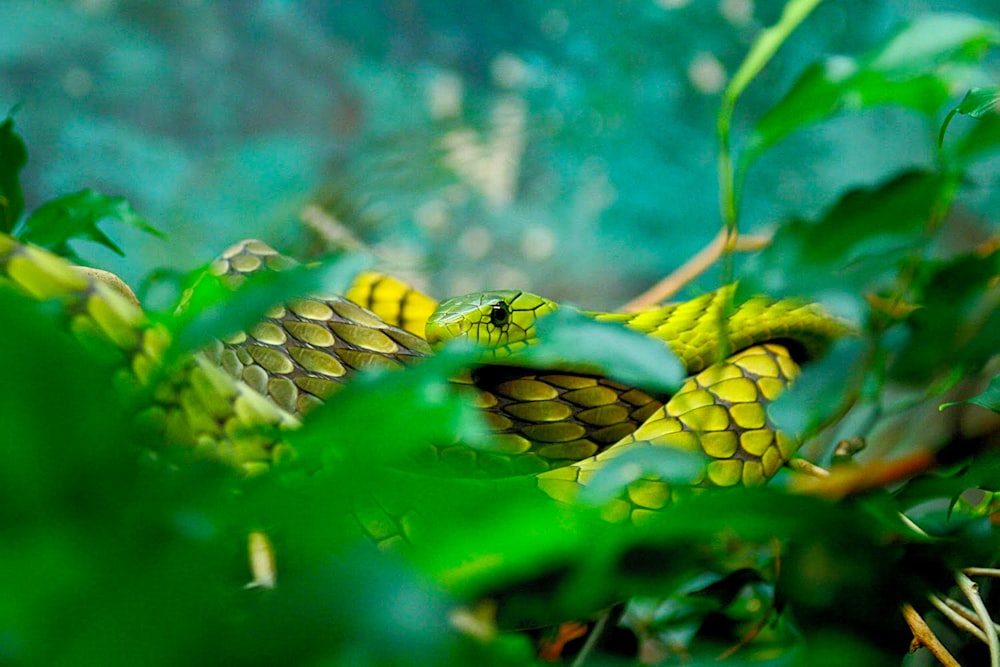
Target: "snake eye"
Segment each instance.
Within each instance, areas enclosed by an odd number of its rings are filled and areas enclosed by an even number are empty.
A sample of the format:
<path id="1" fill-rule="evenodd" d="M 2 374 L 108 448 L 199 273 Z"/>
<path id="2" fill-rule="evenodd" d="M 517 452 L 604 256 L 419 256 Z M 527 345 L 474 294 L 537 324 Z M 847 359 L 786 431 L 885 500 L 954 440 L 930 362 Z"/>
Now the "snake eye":
<path id="1" fill-rule="evenodd" d="M 504 326 L 508 321 L 510 314 L 509 306 L 505 303 L 501 302 L 492 306 L 490 313 L 490 323 L 495 326 Z"/>

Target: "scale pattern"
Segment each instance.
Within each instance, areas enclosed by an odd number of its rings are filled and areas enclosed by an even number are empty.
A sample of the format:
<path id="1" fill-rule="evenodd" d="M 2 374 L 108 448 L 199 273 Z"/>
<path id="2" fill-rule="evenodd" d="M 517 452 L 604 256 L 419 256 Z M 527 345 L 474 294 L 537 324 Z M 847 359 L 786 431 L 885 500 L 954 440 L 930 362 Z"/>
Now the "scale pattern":
<path id="1" fill-rule="evenodd" d="M 702 476 L 691 481 L 695 484 L 718 486 L 759 485 L 771 477 L 797 450 L 799 443 L 785 432 L 776 429 L 767 416 L 766 408 L 800 372 L 785 347 L 774 344 L 763 344 L 749 347 L 689 378 L 673 397 L 638 429 L 611 449 L 583 460 L 537 476 L 539 487 L 556 500 L 571 502 L 579 492 L 608 461 L 641 447 L 667 447 L 705 454 L 706 462 Z M 604 507 L 605 517 L 615 520 L 628 518 L 638 522 L 670 501 L 670 485 L 654 476 L 645 476 L 632 483 L 624 494 Z"/>
<path id="2" fill-rule="evenodd" d="M 61 303 L 68 327 L 84 345 L 116 363 L 118 382 L 131 393 L 150 392 L 149 402 L 135 418 L 145 426 L 161 433 L 164 444 L 216 457 L 253 472 L 263 468 L 285 451 L 280 446 L 280 429 L 297 426 L 297 420 L 242 382 L 235 381 L 200 354 L 184 355 L 175 366 L 164 366 L 165 354 L 171 343 L 170 334 L 163 326 L 149 321 L 138 306 L 108 284 L 76 270 L 63 260 L 39 248 L 20 243 L 8 236 L 0 235 L 0 281 L 38 300 L 58 299 Z"/>
<path id="3" fill-rule="evenodd" d="M 552 432 L 520 425 L 507 450 L 538 458 L 540 452 L 554 452 L 566 459 L 535 477 L 541 489 L 557 500 L 571 502 L 608 461 L 645 446 L 668 447 L 700 453 L 707 459 L 702 475 L 689 481 L 696 485 L 753 485 L 765 482 L 796 452 L 799 442 L 775 428 L 766 415 L 766 405 L 781 393 L 799 372 L 798 362 L 819 354 L 836 338 L 851 331 L 850 326 L 828 314 L 820 305 L 755 297 L 733 308 L 734 284 L 687 302 L 665 306 L 634 314 L 585 313 L 599 320 L 620 323 L 666 342 L 678 356 L 692 376 L 664 405 L 650 397 L 641 425 L 624 431 L 610 447 L 588 447 L 576 440 L 583 433 L 545 398 L 555 395 L 555 388 L 533 376 L 529 381 L 479 374 L 474 383 L 489 396 L 500 387 L 521 383 L 523 393 L 542 400 L 533 418 L 551 417 Z M 428 338 L 434 345 L 455 337 L 467 337 L 483 346 L 486 358 L 504 363 L 532 341 L 538 318 L 556 308 L 555 304 L 535 295 L 516 291 L 497 291 L 457 297 L 444 302 L 428 321 Z M 607 519 L 638 521 L 670 501 L 671 493 L 667 482 L 647 474 L 633 482 L 621 496 L 603 507 Z M 532 448 L 523 448 L 522 440 L 535 436 Z M 497 424 L 507 428 L 510 420 Z M 607 391 L 609 405 L 613 392 Z"/>
<path id="4" fill-rule="evenodd" d="M 540 488 L 557 500 L 571 501 L 606 462 L 640 447 L 671 447 L 701 452 L 707 459 L 703 474 L 695 483 L 724 486 L 763 483 L 793 454 L 798 444 L 767 421 L 766 408 L 798 373 L 797 362 L 821 351 L 833 339 L 850 329 L 815 305 L 753 298 L 723 318 L 733 295 L 731 286 L 689 302 L 633 315 L 591 313 L 597 319 L 621 322 L 665 340 L 676 350 L 693 376 L 668 401 L 602 378 L 562 371 L 486 366 L 459 380 L 476 389 L 475 398 L 498 436 L 491 448 L 476 450 L 457 445 L 437 445 L 434 458 L 458 468 L 489 476 L 532 475 Z M 40 300 L 59 299 L 67 327 L 90 348 L 116 362 L 119 382 L 150 397 L 138 417 L 163 433 L 164 442 L 228 461 L 253 473 L 290 454 L 280 431 L 298 426 L 297 417 L 328 396 L 356 371 L 376 364 L 398 366 L 427 354 L 430 346 L 419 337 L 336 295 L 294 299 L 272 309 L 261 324 L 166 366 L 170 335 L 164 326 L 148 320 L 135 304 L 107 283 L 91 278 L 46 252 L 0 234 L 0 281 Z M 432 338 L 470 334 L 511 351 L 528 343 L 537 317 L 557 307 L 553 303 L 525 292 L 500 293 L 520 308 L 498 314 L 494 294 L 479 295 L 472 311 L 476 326 L 450 323 L 451 329 L 427 325 Z M 357 292 L 402 324 L 417 328 L 433 301 L 396 281 L 371 279 Z M 213 267 L 213 272 L 235 285 L 256 270 L 279 270 L 295 264 L 260 242 L 247 241 L 230 248 Z M 640 520 L 670 500 L 671 488 L 652 475 L 635 480 L 621 497 L 605 506 L 607 518 Z M 414 518 L 410 509 L 360 500 L 355 514 L 368 535 L 387 544 L 410 534 Z M 452 319 L 459 310 L 453 299 L 440 310 Z M 392 290 L 401 290 L 397 305 L 392 307 Z M 723 345 L 717 332 L 726 329 Z"/>
<path id="5" fill-rule="evenodd" d="M 421 337 L 425 335 L 425 325 L 428 318 L 438 305 L 436 301 L 413 287 L 391 276 L 376 272 L 368 271 L 358 275 L 344 296 L 348 299 L 370 310 L 385 321 Z"/>
<path id="6" fill-rule="evenodd" d="M 260 393 L 269 397 L 281 408 L 295 415 L 303 415 L 333 394 L 357 371 L 375 367 L 397 367 L 431 353 L 428 344 L 421 338 L 390 324 L 353 302 L 337 295 L 319 295 L 306 298 L 297 298 L 270 308 L 263 320 L 245 332 L 240 332 L 212 344 L 206 352 L 212 361 Z M 247 275 L 262 270 L 281 271 L 297 264 L 260 241 L 246 240 L 227 249 L 211 268 L 211 273 L 224 278 L 234 289 L 246 280 Z"/>
<path id="7" fill-rule="evenodd" d="M 346 293 L 380 308 L 386 320 L 337 295 L 292 300 L 269 311 L 263 321 L 250 329 L 209 345 L 207 358 L 296 416 L 304 414 L 330 396 L 357 370 L 374 366 L 398 366 L 430 353 L 427 342 L 397 326 L 408 322 L 410 327 L 424 327 L 435 301 L 395 278 L 367 272 Z M 542 472 L 591 455 L 610 446 L 633 431 L 662 403 L 643 391 L 598 377 L 559 373 L 538 374 L 523 370 L 493 368 L 478 371 L 458 382 L 477 385 L 471 394 L 496 437 L 478 449 L 458 443 L 429 447 L 420 462 L 429 465 L 443 464 L 453 471 L 472 476 L 504 477 Z M 297 264 L 260 241 L 247 240 L 228 248 L 210 269 L 236 289 L 251 273 L 264 270 L 281 271 Z"/>

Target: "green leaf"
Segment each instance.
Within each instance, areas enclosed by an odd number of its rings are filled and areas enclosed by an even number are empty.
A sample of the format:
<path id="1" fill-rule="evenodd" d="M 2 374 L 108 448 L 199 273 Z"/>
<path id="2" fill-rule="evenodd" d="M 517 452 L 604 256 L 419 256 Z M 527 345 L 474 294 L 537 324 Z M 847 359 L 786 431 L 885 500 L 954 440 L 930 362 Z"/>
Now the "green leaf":
<path id="1" fill-rule="evenodd" d="M 829 298 L 832 306 L 839 298 L 843 313 L 857 320 L 866 309 L 862 296 L 863 292 L 875 290 L 894 278 L 898 264 L 927 241 L 922 233 L 943 193 L 954 184 L 948 176 L 929 171 L 909 171 L 872 189 L 859 189 L 848 192 L 817 221 L 792 220 L 779 226 L 769 247 L 747 259 L 741 271 L 740 292 Z"/>
<path id="2" fill-rule="evenodd" d="M 9 115 L 0 126 L 0 232 L 9 233 L 13 230 L 22 215 L 24 207 L 23 193 L 20 182 L 19 173 L 27 162 L 27 152 L 24 142 L 14 129 L 14 120 Z"/>
<path id="3" fill-rule="evenodd" d="M 939 146 L 943 146 L 945 134 L 952 118 L 957 114 L 967 115 L 975 119 L 982 119 L 988 114 L 995 114 L 1000 98 L 1000 88 L 996 87 L 989 88 L 973 88 L 969 90 L 959 105 L 950 111 L 943 122 L 939 134 Z"/>
<path id="4" fill-rule="evenodd" d="M 675 485 L 690 485 L 703 475 L 708 458 L 703 452 L 694 452 L 663 446 L 640 445 L 629 448 L 622 454 L 611 459 L 595 474 L 593 478 L 580 494 L 580 502 L 595 505 L 600 505 L 619 495 L 632 483 L 647 476 Z"/>
<path id="5" fill-rule="evenodd" d="M 195 272 L 197 279 L 187 296 L 182 309 L 174 316 L 160 316 L 174 335 L 173 354 L 200 348 L 211 340 L 245 330 L 263 319 L 265 313 L 270 307 L 296 297 L 320 292 L 342 293 L 358 273 L 371 265 L 372 258 L 362 253 L 352 253 L 332 257 L 313 265 L 300 265 L 281 271 L 261 271 L 246 275 L 246 280 L 234 291 L 229 282 L 202 270 Z"/>
<path id="6" fill-rule="evenodd" d="M 984 392 L 974 397 L 961 401 L 943 403 L 939 406 L 939 410 L 963 403 L 976 405 L 1000 414 L 1000 375 L 995 375 Z"/>
<path id="7" fill-rule="evenodd" d="M 995 112 L 987 114 L 976 122 L 961 138 L 950 145 L 949 149 L 959 163 L 966 164 L 976 159 L 989 159 L 996 155 L 996 149 L 1000 142 L 1000 113 Z"/>
<path id="8" fill-rule="evenodd" d="M 86 239 L 100 244 L 120 255 L 125 254 L 98 226 L 105 221 L 119 222 L 157 236 L 163 236 L 152 224 L 135 212 L 125 198 L 108 196 L 86 189 L 75 193 L 58 197 L 45 203 L 30 214 L 17 234 L 21 240 L 43 247 L 63 256 L 74 257 L 75 253 L 69 248 L 68 241 L 75 239 Z"/>
<path id="9" fill-rule="evenodd" d="M 467 345 L 449 345 L 429 359 L 404 371 L 396 369 L 363 373 L 337 394 L 335 399 L 311 411 L 305 425 L 289 435 L 289 441 L 305 458 L 318 456 L 331 460 L 348 456 L 354 461 L 374 465 L 396 462 L 418 450 L 436 443 L 477 442 L 486 432 L 478 412 L 451 380 L 462 368 L 468 367 L 477 352 Z"/>
<path id="10" fill-rule="evenodd" d="M 801 128 L 826 119 L 843 111 L 855 111 L 886 104 L 900 105 L 926 115 L 935 113 L 947 99 L 954 86 L 965 81 L 965 65 L 979 61 L 991 47 L 1000 42 L 1000 32 L 995 24 L 964 15 L 943 13 L 922 15 L 905 26 L 886 43 L 861 57 L 833 56 L 809 66 L 785 96 L 756 125 L 741 160 L 744 168 L 770 147 Z"/>
<path id="11" fill-rule="evenodd" d="M 515 359 L 516 364 L 534 368 L 569 369 L 606 376 L 632 386 L 637 386 L 662 393 L 672 393 L 678 388 L 687 374 L 683 365 L 666 344 L 616 323 L 597 321 L 571 308 L 561 308 L 538 321 L 538 343 L 519 352 Z"/>
<path id="12" fill-rule="evenodd" d="M 996 333 L 1000 327 L 1000 305 L 995 297 L 996 289 L 992 282 L 1000 271 L 1000 251 L 984 256 L 974 252 L 945 260 L 921 264 L 916 283 L 916 300 L 921 307 L 913 311 L 906 319 L 907 337 L 899 347 L 890 371 L 894 378 L 913 383 L 925 383 L 932 377 L 977 371 L 984 362 L 997 353 Z"/>

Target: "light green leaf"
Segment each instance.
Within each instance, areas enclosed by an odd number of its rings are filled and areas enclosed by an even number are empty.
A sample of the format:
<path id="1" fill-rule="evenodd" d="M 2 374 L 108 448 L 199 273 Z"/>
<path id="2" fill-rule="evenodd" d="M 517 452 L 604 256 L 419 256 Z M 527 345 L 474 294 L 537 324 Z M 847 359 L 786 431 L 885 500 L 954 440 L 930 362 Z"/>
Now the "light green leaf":
<path id="1" fill-rule="evenodd" d="M 995 24 L 960 14 L 928 14 L 913 20 L 882 46 L 860 57 L 833 56 L 809 66 L 786 95 L 757 124 L 741 160 L 745 168 L 767 149 L 801 128 L 823 120 L 843 111 L 860 110 L 883 104 L 897 104 L 927 115 L 934 113 L 947 99 L 953 86 L 964 82 L 967 72 L 964 66 L 979 61 L 989 48 L 1000 42 L 1000 32 Z"/>
<path id="2" fill-rule="evenodd" d="M 123 197 L 111 197 L 86 188 L 75 193 L 58 197 L 45 203 L 30 214 L 17 234 L 22 240 L 43 247 L 63 256 L 75 257 L 67 242 L 74 239 L 85 239 L 101 244 L 120 255 L 125 254 L 98 226 L 105 221 L 116 221 L 160 237 L 162 233 L 143 217 L 139 215 Z"/>

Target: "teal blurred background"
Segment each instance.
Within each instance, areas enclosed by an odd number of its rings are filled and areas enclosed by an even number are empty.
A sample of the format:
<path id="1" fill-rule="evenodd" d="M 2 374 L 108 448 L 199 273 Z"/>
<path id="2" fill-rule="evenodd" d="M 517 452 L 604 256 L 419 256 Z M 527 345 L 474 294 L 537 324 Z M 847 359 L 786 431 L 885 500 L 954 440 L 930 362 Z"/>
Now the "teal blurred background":
<path id="1" fill-rule="evenodd" d="M 150 3 L 124 0 L 50 2 L 0 1 L 0 114 L 19 104 L 15 119 L 31 153 L 24 181 L 29 210 L 51 197 L 87 187 L 126 198 L 168 236 L 164 241 L 113 225 L 108 232 L 128 251 L 124 260 L 97 246 L 77 244 L 79 254 L 137 284 L 156 267 L 192 269 L 242 237 L 258 237 L 299 256 L 320 251 L 315 228 L 341 226 L 373 249 L 386 268 L 418 279 L 438 297 L 488 287 L 523 287 L 593 307 L 614 307 L 657 280 L 709 241 L 718 230 L 715 121 L 722 89 L 760 29 L 777 21 L 783 3 L 746 0 L 642 0 L 607 2 L 260 1 Z M 815 217 L 846 189 L 878 183 L 904 167 L 931 165 L 936 129 L 912 112 L 887 108 L 842 117 L 794 135 L 753 167 L 743 204 L 746 229 L 761 229 L 794 215 Z M 779 99 L 807 64 L 829 53 L 860 54 L 885 38 L 903 20 L 927 11 L 964 11 L 988 20 L 1000 20 L 1000 6 L 993 0 L 912 1 L 830 0 L 817 9 L 742 98 L 735 118 L 735 139 Z M 979 166 L 959 214 L 971 221 L 996 209 L 997 160 Z"/>

